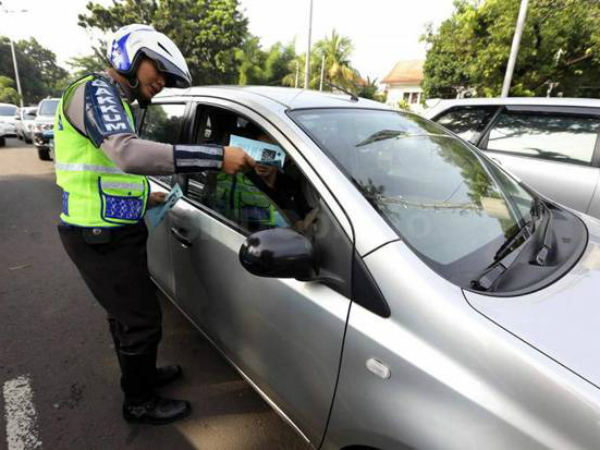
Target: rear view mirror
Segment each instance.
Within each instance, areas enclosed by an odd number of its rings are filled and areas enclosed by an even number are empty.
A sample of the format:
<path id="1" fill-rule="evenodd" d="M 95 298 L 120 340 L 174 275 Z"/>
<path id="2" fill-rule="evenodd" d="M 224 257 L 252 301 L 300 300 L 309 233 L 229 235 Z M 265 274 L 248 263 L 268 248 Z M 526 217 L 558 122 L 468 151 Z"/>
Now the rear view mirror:
<path id="1" fill-rule="evenodd" d="M 242 265 L 245 269 L 256 276 L 276 278 L 295 278 L 301 280 L 306 280 L 316 277 L 316 261 L 314 249 L 310 241 L 298 232 L 288 228 L 278 228 L 258 232 L 253 234 L 246 239 L 239 252 L 239 258 Z"/>

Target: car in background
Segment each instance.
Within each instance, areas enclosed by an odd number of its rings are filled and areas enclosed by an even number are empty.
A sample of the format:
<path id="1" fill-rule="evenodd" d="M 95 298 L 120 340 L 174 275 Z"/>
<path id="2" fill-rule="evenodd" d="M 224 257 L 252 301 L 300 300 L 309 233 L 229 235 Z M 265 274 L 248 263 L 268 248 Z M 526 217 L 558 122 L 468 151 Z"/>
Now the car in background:
<path id="1" fill-rule="evenodd" d="M 41 160 L 51 160 L 50 154 L 49 139 L 52 133 L 47 133 L 53 130 L 56 109 L 60 101 L 60 98 L 49 98 L 41 101 L 38 106 L 37 113 L 34 123 L 34 143 L 37 147 L 38 155 Z"/>
<path id="2" fill-rule="evenodd" d="M 163 91 L 153 99 L 140 126 L 140 138 L 181 145 L 229 145 L 236 136 L 277 145 L 285 156 L 269 187 L 256 170 L 232 177 L 213 170 L 151 178 L 152 192 L 167 192 L 179 185 L 184 195 L 150 233 L 148 244 L 148 267 L 155 283 L 290 425 L 317 450 L 600 449 L 600 358 L 596 349 L 600 334 L 600 222 L 538 195 L 474 147 L 437 124 L 416 115 L 398 112 L 371 100 L 288 88 L 227 86 Z M 117 220 L 144 202 L 144 186 L 133 184 L 121 208 L 102 208 L 107 221 Z M 99 174 L 103 204 L 116 201 L 111 186 L 120 181 L 116 173 Z M 84 164 L 64 165 L 64 170 L 85 171 Z M 62 205 L 68 216 L 69 195 Z"/>
<path id="3" fill-rule="evenodd" d="M 5 128 L 6 132 L 6 136 L 12 137 L 16 137 L 15 116 L 17 112 L 17 106 L 12 104 L 4 103 L 0 103 L 0 122 L 3 122 L 6 126 Z"/>
<path id="4" fill-rule="evenodd" d="M 437 122 L 478 147 L 499 164 L 541 193 L 564 205 L 600 219 L 600 99 L 548 98 L 486 98 L 483 99 L 443 100 L 424 113 L 426 117 Z"/>
<path id="5" fill-rule="evenodd" d="M 32 143 L 33 139 L 33 129 L 34 123 L 37 113 L 37 106 L 29 107 L 19 108 L 15 117 L 16 123 L 16 133 L 18 139 L 23 140 L 27 143 Z"/>
<path id="6" fill-rule="evenodd" d="M 0 121 L 0 147 L 4 147 L 6 144 L 6 138 L 8 137 L 9 133 L 9 125 L 5 123 Z"/>

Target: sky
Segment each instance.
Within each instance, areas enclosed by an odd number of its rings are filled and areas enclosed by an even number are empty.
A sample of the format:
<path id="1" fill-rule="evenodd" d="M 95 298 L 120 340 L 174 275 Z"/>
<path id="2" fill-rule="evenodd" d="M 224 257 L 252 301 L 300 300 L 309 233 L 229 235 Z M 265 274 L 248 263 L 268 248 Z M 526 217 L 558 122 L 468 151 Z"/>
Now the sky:
<path id="1" fill-rule="evenodd" d="M 355 48 L 350 60 L 363 76 L 382 80 L 398 61 L 412 59 L 425 59 L 425 45 L 418 41 L 429 21 L 437 26 L 452 14 L 452 0 L 369 0 L 365 1 L 347 0 L 313 0 L 313 15 L 312 38 L 313 43 L 329 34 L 335 28 L 339 34 L 350 38 Z M 0 13 L 0 34 L 15 39 L 34 37 L 43 45 L 56 53 L 60 64 L 64 66 L 66 61 L 73 57 L 89 54 L 94 38 L 77 25 L 77 15 L 86 11 L 85 6 L 89 0 L 1 0 Z M 249 28 L 251 33 L 261 38 L 262 47 L 267 47 L 278 41 L 288 43 L 295 39 L 297 52 L 305 52 L 307 48 L 310 0 L 240 0 L 242 9 L 249 20 Z M 8 10 L 26 10 L 29 12 L 4 14 L 2 7 Z M 96 3 L 111 4 L 111 0 L 96 0 Z"/>

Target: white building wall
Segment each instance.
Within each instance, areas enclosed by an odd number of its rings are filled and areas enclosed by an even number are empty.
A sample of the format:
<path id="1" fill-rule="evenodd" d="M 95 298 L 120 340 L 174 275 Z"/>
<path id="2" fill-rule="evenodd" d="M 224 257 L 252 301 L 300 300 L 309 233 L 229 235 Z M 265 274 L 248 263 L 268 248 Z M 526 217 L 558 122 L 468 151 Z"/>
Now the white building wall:
<path id="1" fill-rule="evenodd" d="M 388 85 L 387 104 L 396 107 L 401 100 L 406 100 L 413 111 L 418 112 L 422 111 L 421 101 L 423 93 L 423 91 L 419 84 L 394 84 Z"/>

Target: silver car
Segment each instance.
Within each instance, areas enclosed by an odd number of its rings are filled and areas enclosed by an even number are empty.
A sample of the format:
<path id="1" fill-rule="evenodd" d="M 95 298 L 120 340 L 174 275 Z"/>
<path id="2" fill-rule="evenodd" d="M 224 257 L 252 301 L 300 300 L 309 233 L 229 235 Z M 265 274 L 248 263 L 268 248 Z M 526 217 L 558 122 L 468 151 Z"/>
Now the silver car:
<path id="1" fill-rule="evenodd" d="M 140 128 L 141 137 L 169 143 L 228 145 L 234 136 L 277 145 L 286 153 L 280 170 L 258 170 L 234 177 L 215 172 L 152 178 L 152 189 L 166 192 L 179 183 L 185 195 L 150 234 L 148 250 L 150 271 L 157 285 L 267 401 L 314 449 L 463 450 L 600 449 L 600 358 L 595 344 L 600 337 L 600 221 L 572 212 L 528 189 L 479 151 L 436 124 L 415 115 L 396 112 L 379 103 L 345 96 L 282 88 L 218 87 L 163 92 L 148 108 Z"/>
<path id="2" fill-rule="evenodd" d="M 16 133 L 18 138 L 25 141 L 27 143 L 33 143 L 33 135 L 34 123 L 37 113 L 37 106 L 33 107 L 29 107 L 19 108 L 15 117 L 16 123 Z"/>
<path id="3" fill-rule="evenodd" d="M 490 157 L 537 190 L 560 203 L 600 219 L 600 143 L 598 139 L 600 131 L 600 99 L 545 98 L 482 98 L 484 99 L 443 100 L 426 112 L 425 116 L 443 125 L 488 153 Z"/>

